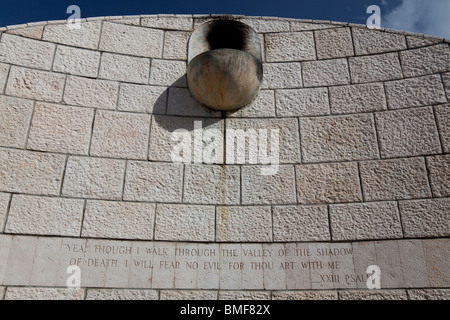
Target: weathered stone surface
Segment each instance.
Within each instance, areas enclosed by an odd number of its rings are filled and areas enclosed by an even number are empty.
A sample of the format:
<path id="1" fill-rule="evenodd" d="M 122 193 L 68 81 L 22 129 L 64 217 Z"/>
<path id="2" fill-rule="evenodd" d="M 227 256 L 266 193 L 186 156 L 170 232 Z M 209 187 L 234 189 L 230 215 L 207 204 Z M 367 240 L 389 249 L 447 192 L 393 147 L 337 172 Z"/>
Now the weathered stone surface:
<path id="1" fill-rule="evenodd" d="M 338 59 L 334 59 L 319 61 L 310 61 L 302 63 L 303 73 L 304 87 L 324 86 L 346 84 L 350 84 L 350 78 L 349 71 L 347 63 L 347 59 L 343 58 Z"/>
<path id="2" fill-rule="evenodd" d="M 398 159 L 375 161 L 360 162 L 360 172 L 365 201 L 387 200 L 404 199 L 430 197 L 431 194 L 427 179 L 424 158 L 407 158 L 405 159 Z"/>
<path id="3" fill-rule="evenodd" d="M 396 202 L 371 202 L 373 203 L 349 204 L 330 205 L 330 215 L 331 231 L 333 240 L 356 240 L 402 238 L 402 229 Z"/>
<path id="4" fill-rule="evenodd" d="M 101 26 L 101 21 L 93 21 L 91 22 L 81 22 L 81 27 L 78 29 L 69 29 L 66 24 L 56 24 L 54 25 L 50 24 L 45 26 L 43 37 L 43 40 L 74 46 L 86 48 L 91 49 L 97 49 L 100 36 Z"/>
<path id="5" fill-rule="evenodd" d="M 224 121 L 219 119 L 197 118 L 162 116 L 153 116 L 151 126 L 149 159 L 153 161 L 167 161 L 172 162 L 173 160 L 171 154 L 176 146 L 181 143 L 180 138 L 172 140 L 174 136 L 173 134 L 174 130 L 183 129 L 191 135 L 186 136 L 190 138 L 190 159 L 194 159 L 192 155 L 196 152 L 193 148 L 193 140 L 195 136 L 194 125 L 194 121 L 200 121 L 204 131 L 206 130 L 213 129 L 219 130 L 223 136 Z M 223 156 L 219 156 L 217 163 L 223 163 Z"/>
<path id="6" fill-rule="evenodd" d="M 0 146 L 23 148 L 25 145 L 29 125 L 33 109 L 33 102 L 28 100 L 13 98 L 5 96 L 0 96 Z"/>
<path id="7" fill-rule="evenodd" d="M 294 167 L 290 165 L 280 165 L 276 174 L 270 175 L 261 175 L 261 166 L 253 166 L 247 165 L 241 167 L 242 183 L 242 204 L 292 204 L 296 203 L 294 171 Z"/>
<path id="8" fill-rule="evenodd" d="M 361 57 L 350 57 L 349 61 L 352 83 L 364 83 L 369 82 L 393 80 L 402 78 L 402 70 L 400 64 L 399 58 L 397 53 L 388 53 Z"/>
<path id="9" fill-rule="evenodd" d="M 267 63 L 263 65 L 263 80 L 262 89 L 272 89 L 295 88 L 302 88 L 301 63 L 295 62 L 291 63 Z"/>
<path id="10" fill-rule="evenodd" d="M 265 37 L 266 58 L 268 62 L 283 62 L 296 61 L 315 60 L 316 56 L 314 44 L 314 39 L 313 32 L 297 32 L 295 33 L 285 33 L 267 34 Z"/>
<path id="11" fill-rule="evenodd" d="M 35 150 L 86 155 L 88 154 L 94 111 L 91 109 L 44 103 L 37 102 L 35 106 L 33 118 L 30 130 L 27 148 Z"/>
<path id="12" fill-rule="evenodd" d="M 174 30 L 178 30 L 191 31 L 193 28 L 193 17 L 179 17 L 175 16 L 171 17 L 159 16 L 154 16 L 152 17 L 141 17 L 141 25 L 145 27 L 158 28 L 163 29 Z"/>
<path id="13" fill-rule="evenodd" d="M 426 263 L 427 258 L 424 253 L 422 241 L 418 239 L 411 239 L 397 242 L 401 266 L 402 269 L 401 273 L 404 279 L 404 287 L 408 288 L 415 287 L 428 287 L 430 286 Z M 402 224 L 404 231 L 404 221 L 403 219 Z M 406 238 L 405 232 L 404 235 Z"/>
<path id="14" fill-rule="evenodd" d="M 445 105 L 435 106 L 434 108 L 438 129 L 440 136 L 444 152 L 450 152 L 450 105 L 449 104 Z"/>
<path id="15" fill-rule="evenodd" d="M 6 84 L 7 78 L 9 71 L 10 67 L 8 64 L 0 63 L 0 93 L 3 93 L 3 90 Z"/>
<path id="16" fill-rule="evenodd" d="M 170 87 L 168 90 L 167 114 L 174 115 L 181 115 L 205 117 L 221 117 L 221 112 L 206 107 L 196 100 L 191 94 L 188 88 L 184 88 Z"/>
<path id="17" fill-rule="evenodd" d="M 450 198 L 444 199 L 413 200 L 407 201 L 400 201 L 399 206 L 406 237 L 437 237 L 441 236 L 445 237 L 450 235 L 450 229 L 449 225 L 450 217 Z"/>
<path id="18" fill-rule="evenodd" d="M 443 42 L 444 39 L 440 37 L 424 36 L 408 36 L 407 34 L 406 38 L 408 46 L 408 48 L 415 48 Z"/>
<path id="19" fill-rule="evenodd" d="M 107 20 L 110 22 L 118 23 L 127 25 L 140 26 L 140 16 L 127 16 L 129 15 L 121 17 L 118 19 Z"/>
<path id="20" fill-rule="evenodd" d="M 25 38 L 8 34 L 3 34 L 0 44 L 0 61 L 3 62 L 14 64 L 22 66 L 36 68 L 46 70 L 50 70 L 56 46 L 54 44 Z"/>
<path id="21" fill-rule="evenodd" d="M 336 28 L 334 29 L 321 30 L 314 32 L 317 49 L 317 53 L 318 59 L 323 59 L 336 58 L 350 56 L 354 55 L 352 39 L 351 35 L 350 28 Z"/>
<path id="22" fill-rule="evenodd" d="M 84 237 L 105 238 L 132 239 L 149 240 L 153 239 L 153 234 L 155 210 L 155 204 L 106 201 L 92 201 L 88 200 L 86 206 L 83 222 L 82 235 Z"/>
<path id="23" fill-rule="evenodd" d="M 6 89 L 6 94 L 16 96 L 52 102 L 58 102 L 61 100 L 65 81 L 65 75 L 17 67 L 13 66 L 10 71 L 8 83 Z"/>
<path id="24" fill-rule="evenodd" d="M 230 206 L 228 207 L 217 207 L 216 212 L 216 219 L 217 223 L 216 228 L 216 241 L 225 242 L 272 242 L 272 223 L 271 206 L 250 206 L 246 207 Z"/>
<path id="25" fill-rule="evenodd" d="M 276 100 L 277 116 L 305 116 L 326 115 L 330 113 L 327 88 L 310 88 L 306 89 L 276 90 Z"/>
<path id="26" fill-rule="evenodd" d="M 59 192 L 65 161 L 65 156 L 61 155 L 47 154 L 35 152 L 16 150 L 0 149 L 0 191 L 35 194 L 50 195 L 57 195 Z"/>
<path id="27" fill-rule="evenodd" d="M 261 20 L 263 19 L 242 18 L 244 19 L 240 19 L 240 21 L 248 25 L 254 29 L 257 33 L 264 33 L 281 32 L 285 32 L 290 30 L 289 21 L 284 21 L 280 19 L 267 19 Z"/>
<path id="28" fill-rule="evenodd" d="M 250 117 L 274 117 L 276 113 L 275 110 L 275 90 L 261 90 L 257 96 L 246 106 L 236 111 L 226 113 L 227 117 L 241 117 L 245 118 Z"/>
<path id="29" fill-rule="evenodd" d="M 121 24 L 105 22 L 103 24 L 101 40 L 99 47 L 100 50 L 129 55 L 156 58 L 160 58 L 162 55 L 164 31 Z"/>
<path id="30" fill-rule="evenodd" d="M 439 156 L 427 157 L 426 160 L 431 186 L 432 192 L 435 197 L 446 197 L 450 196 L 450 155 L 437 155 Z"/>
<path id="31" fill-rule="evenodd" d="M 44 28 L 44 25 L 39 25 L 37 26 L 28 27 L 22 28 L 9 30 L 7 33 L 11 34 L 18 35 L 29 38 L 40 40 L 42 37 L 43 32 Z"/>
<path id="32" fill-rule="evenodd" d="M 386 52 L 406 49 L 406 44 L 405 35 L 387 32 L 358 27 L 354 27 L 352 30 L 355 48 L 355 53 L 358 55 L 362 55 Z"/>
<path id="33" fill-rule="evenodd" d="M 383 83 L 371 83 L 367 84 L 363 84 L 329 87 L 330 97 L 330 106 L 332 114 L 343 114 L 352 113 L 371 112 L 375 111 L 386 110 L 387 106 Z"/>
<path id="34" fill-rule="evenodd" d="M 154 236 L 155 240 L 192 241 L 214 241 L 215 233 L 214 227 L 215 215 L 215 210 L 214 206 L 184 205 L 180 205 L 158 204 L 156 209 L 155 234 Z"/>
<path id="35" fill-rule="evenodd" d="M 79 236 L 80 234 L 83 212 L 84 200 L 46 197 L 40 197 L 20 195 L 14 195 L 11 201 L 11 205 L 6 225 L 5 232 L 9 233 L 28 234 L 56 235 L 67 236 Z"/>
<path id="36" fill-rule="evenodd" d="M 125 167 L 125 161 L 119 160 L 95 158 L 79 157 L 69 157 L 67 164 L 62 191 L 63 195 L 68 196 L 88 198 L 96 198 L 114 200 L 118 200 L 122 198 L 122 190 Z"/>
<path id="37" fill-rule="evenodd" d="M 147 58 L 134 57 L 108 53 L 103 53 L 100 66 L 99 77 L 107 79 L 128 82 L 147 84 L 149 79 L 150 60 Z"/>
<path id="38" fill-rule="evenodd" d="M 445 239 L 436 239 L 433 241 L 422 241 L 423 246 L 424 254 L 427 258 L 426 262 L 428 274 L 430 281 L 430 288 L 446 288 L 450 287 L 450 280 L 448 276 L 448 271 L 450 267 L 450 253 L 448 249 L 449 247 L 449 238 Z"/>
<path id="39" fill-rule="evenodd" d="M 124 197 L 125 200 L 138 201 L 163 202 L 181 202 L 182 196 L 183 164 L 173 163 L 163 163 L 136 161 L 130 161 L 127 166 L 127 171 L 125 184 Z"/>
<path id="40" fill-rule="evenodd" d="M 429 75 L 431 76 L 426 76 L 395 81 L 385 83 L 387 100 L 389 109 L 395 109 L 436 104 L 439 103 L 446 103 L 446 98 L 441 79 L 439 75 Z"/>
<path id="41" fill-rule="evenodd" d="M 336 26 L 329 23 L 309 22 L 290 20 L 291 31 L 302 31 L 317 30 L 335 28 Z"/>
<path id="42" fill-rule="evenodd" d="M 327 164 L 318 164 L 296 165 L 296 176 L 298 203 L 312 204 L 319 203 L 360 202 L 362 199 L 358 174 L 358 167 L 356 163 L 331 163 Z"/>
<path id="43" fill-rule="evenodd" d="M 2 233 L 5 222 L 9 204 L 10 202 L 11 195 L 7 193 L 0 193 L 0 233 Z M 1 293 L 0 295 L 1 297 Z"/>
<path id="44" fill-rule="evenodd" d="M 350 291 L 339 291 L 339 300 L 408 300 L 408 298 L 405 290 L 354 290 Z"/>
<path id="45" fill-rule="evenodd" d="M 338 300 L 338 291 L 274 291 L 272 294 L 272 299 L 275 300 Z"/>
<path id="46" fill-rule="evenodd" d="M 137 85 L 131 84 L 121 84 L 120 89 L 118 107 L 119 110 L 134 112 L 152 113 L 161 114 L 165 113 L 167 97 L 167 88 L 160 86 Z"/>
<path id="47" fill-rule="evenodd" d="M 442 79 L 444 84 L 445 90 L 447 94 L 447 99 L 450 100 L 450 72 L 448 73 L 443 73 L 442 75 Z"/>
<path id="48" fill-rule="evenodd" d="M 247 151 L 240 149 L 238 143 L 238 139 L 232 139 L 230 129 L 235 130 L 236 136 L 242 136 L 237 130 L 241 130 L 249 134 L 254 130 L 258 133 L 258 130 L 267 130 L 267 153 L 269 155 L 273 155 L 278 147 L 270 145 L 272 130 L 279 130 L 279 163 L 300 163 L 300 148 L 297 119 L 287 118 L 285 119 L 226 119 L 227 137 L 227 148 L 229 151 L 230 143 L 234 145 L 234 150 L 235 154 L 227 153 L 226 158 L 228 164 L 233 164 L 238 162 L 237 159 L 238 151 L 240 156 L 245 155 L 245 163 L 249 163 L 249 150 L 251 146 L 246 146 Z M 266 141 L 262 141 L 258 139 L 258 150 L 260 149 L 262 144 L 266 143 Z M 257 164 L 263 164 L 259 157 Z M 231 161 L 233 158 L 234 162 Z"/>
<path id="49" fill-rule="evenodd" d="M 130 159 L 146 159 L 147 155 L 150 121 L 150 116 L 148 115 L 120 112 L 98 110 L 96 114 L 91 145 L 90 154 L 94 156 L 99 156 Z"/>
<path id="50" fill-rule="evenodd" d="M 277 242 L 304 241 L 317 241 L 330 240 L 328 221 L 328 211 L 326 206 L 275 206 L 273 209 L 273 240 Z"/>
<path id="51" fill-rule="evenodd" d="M 8 287 L 5 294 L 5 300 L 84 300 L 85 289 L 69 289 L 65 288 L 27 287 Z"/>
<path id="52" fill-rule="evenodd" d="M 95 51 L 64 46 L 59 45 L 56 50 L 55 59 L 53 66 L 53 70 L 59 72 L 82 76 L 95 78 L 98 74 L 98 69 L 100 61 L 100 52 Z"/>
<path id="53" fill-rule="evenodd" d="M 385 112 L 379 112 L 375 114 L 377 129 L 380 145 L 380 153 L 383 158 L 412 156 L 441 153 L 441 147 L 432 108 L 426 107 L 424 108 L 419 108 L 400 110 Z"/>
<path id="54" fill-rule="evenodd" d="M 187 46 L 190 35 L 190 32 L 174 31 L 166 31 L 165 34 L 164 41 L 163 58 L 166 59 L 187 60 Z"/>
<path id="55" fill-rule="evenodd" d="M 87 289 L 86 300 L 158 300 L 159 294 L 157 290 L 148 290 L 126 289 Z"/>
<path id="56" fill-rule="evenodd" d="M 238 166 L 200 165 L 193 164 L 195 165 L 186 165 L 185 170 L 183 203 L 214 204 L 239 204 L 240 200 L 240 170 Z"/>
<path id="57" fill-rule="evenodd" d="M 271 300 L 271 297 L 270 292 L 266 291 L 219 291 L 218 296 L 218 300 Z"/>
<path id="58" fill-rule="evenodd" d="M 186 72 L 186 61 L 170 60 L 165 60 L 153 59 L 151 65 L 150 80 L 150 84 L 157 85 L 173 86 L 182 87 L 187 87 L 185 76 Z"/>
<path id="59" fill-rule="evenodd" d="M 360 115 L 353 115 L 326 117 L 308 118 L 300 119 L 300 128 L 302 143 L 302 157 L 305 162 L 336 161 L 347 160 L 356 160 L 373 159 L 378 158 L 378 148 L 375 135 L 375 131 L 373 117 L 368 114 L 362 114 Z"/>
<path id="60" fill-rule="evenodd" d="M 412 290 L 407 290 L 408 296 L 410 300 L 450 300 L 450 289 L 410 289 Z"/>
<path id="61" fill-rule="evenodd" d="M 444 43 L 428 47 L 410 50 L 400 52 L 400 57 L 405 77 L 410 77 L 450 71 L 450 50 L 448 44 Z"/>
<path id="62" fill-rule="evenodd" d="M 217 291 L 197 290 L 161 290 L 160 295 L 160 300 L 217 300 Z"/>

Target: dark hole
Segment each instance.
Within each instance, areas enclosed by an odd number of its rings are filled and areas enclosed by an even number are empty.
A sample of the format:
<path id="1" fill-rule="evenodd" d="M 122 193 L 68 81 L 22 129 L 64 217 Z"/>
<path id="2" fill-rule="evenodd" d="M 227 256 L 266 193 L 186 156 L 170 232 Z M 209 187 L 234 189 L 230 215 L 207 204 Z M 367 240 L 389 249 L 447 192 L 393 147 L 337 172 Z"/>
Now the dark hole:
<path id="1" fill-rule="evenodd" d="M 243 24 L 239 22 L 235 21 L 217 20 L 212 22 L 206 34 L 206 39 L 208 43 L 211 50 L 225 48 L 235 49 L 239 50 L 243 50 L 246 43 L 247 27 Z"/>

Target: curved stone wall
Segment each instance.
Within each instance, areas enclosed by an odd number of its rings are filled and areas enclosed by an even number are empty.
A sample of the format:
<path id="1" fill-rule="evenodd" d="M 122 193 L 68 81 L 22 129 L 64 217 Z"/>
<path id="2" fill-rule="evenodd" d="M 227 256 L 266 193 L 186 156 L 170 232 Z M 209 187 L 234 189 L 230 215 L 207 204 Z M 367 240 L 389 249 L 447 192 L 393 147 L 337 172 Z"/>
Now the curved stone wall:
<path id="1" fill-rule="evenodd" d="M 376 298 L 387 299 L 448 298 L 450 294 L 450 154 L 450 46 L 446 39 L 388 30 L 369 30 L 366 26 L 320 21 L 236 16 L 230 17 L 254 27 L 263 45 L 264 81 L 262 90 L 250 105 L 234 113 L 220 113 L 202 106 L 190 96 L 186 83 L 187 43 L 193 29 L 216 16 L 159 16 L 84 18 L 79 29 L 69 29 L 64 20 L 0 28 L 0 298 L 143 299 L 246 299 L 338 299 Z M 279 130 L 279 164 L 275 174 L 261 174 L 262 163 L 251 164 L 248 155 L 241 163 L 227 162 L 226 138 L 231 129 L 247 133 L 257 129 Z M 173 163 L 171 154 L 179 142 L 173 139 L 176 129 L 185 129 L 195 147 L 196 133 L 213 129 L 222 144 L 214 163 Z M 82 268 L 81 289 L 66 290 L 67 265 L 76 264 Z M 381 268 L 381 291 L 367 290 L 366 266 L 377 265 Z M 148 255 L 139 257 L 146 246 Z"/>

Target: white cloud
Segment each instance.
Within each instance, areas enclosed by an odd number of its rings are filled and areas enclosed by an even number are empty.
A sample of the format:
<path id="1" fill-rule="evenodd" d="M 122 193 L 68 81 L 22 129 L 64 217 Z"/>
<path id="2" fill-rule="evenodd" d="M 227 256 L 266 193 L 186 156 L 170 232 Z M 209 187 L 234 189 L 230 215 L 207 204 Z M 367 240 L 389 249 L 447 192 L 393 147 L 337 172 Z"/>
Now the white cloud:
<path id="1" fill-rule="evenodd" d="M 402 0 L 402 3 L 391 11 L 387 13 L 381 12 L 381 27 L 408 31 L 444 37 L 450 39 L 450 0 Z"/>

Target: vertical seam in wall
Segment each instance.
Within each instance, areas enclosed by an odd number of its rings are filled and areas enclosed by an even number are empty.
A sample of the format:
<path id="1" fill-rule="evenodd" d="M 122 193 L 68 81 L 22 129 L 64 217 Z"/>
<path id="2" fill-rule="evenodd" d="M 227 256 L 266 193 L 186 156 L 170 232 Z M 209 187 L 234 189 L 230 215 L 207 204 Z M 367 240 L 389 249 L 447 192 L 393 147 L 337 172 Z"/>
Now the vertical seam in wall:
<path id="1" fill-rule="evenodd" d="M 312 39 L 313 37 L 313 42 L 315 50 L 315 59 L 317 62 L 318 58 L 317 46 L 316 35 L 317 30 L 316 32 L 316 30 L 312 30 L 313 35 Z"/>
<path id="2" fill-rule="evenodd" d="M 427 157 L 424 156 L 425 170 L 426 170 L 427 180 L 431 195 L 432 198 L 435 197 L 435 193 L 433 189 L 433 187 L 431 181 L 430 172 L 429 168 L 428 161 Z"/>
<path id="3" fill-rule="evenodd" d="M 350 35 L 352 43 L 353 51 L 353 56 L 356 57 L 356 50 L 354 37 L 353 32 L 353 27 L 349 27 L 350 31 Z"/>
<path id="4" fill-rule="evenodd" d="M 294 175 L 294 193 L 295 191 L 296 204 L 299 204 L 298 198 L 297 183 L 297 179 L 296 166 L 294 163 L 293 167 Z"/>
<path id="5" fill-rule="evenodd" d="M 7 64 L 8 66 L 8 70 L 6 76 L 6 80 L 4 86 L 1 91 L 2 96 L 3 95 L 6 95 L 6 90 L 9 80 L 12 67 L 12 65 L 11 64 Z"/>
<path id="6" fill-rule="evenodd" d="M 96 50 L 100 51 L 100 45 L 102 37 L 103 32 L 104 20 L 102 20 L 100 24 L 100 29 L 99 38 L 97 43 Z"/>
<path id="7" fill-rule="evenodd" d="M 217 214 L 218 210 L 218 206 L 216 205 L 213 207 L 215 208 L 214 215 L 215 213 L 214 222 L 214 242 L 216 243 L 218 241 L 217 236 L 217 227 L 218 223 L 217 225 L 218 213 Z"/>
<path id="8" fill-rule="evenodd" d="M 379 136 L 377 125 L 376 116 L 376 112 L 373 112 L 372 114 L 372 118 L 374 127 L 374 131 L 377 144 L 378 150 L 378 159 L 383 159 L 381 151 L 381 148 Z"/>
<path id="9" fill-rule="evenodd" d="M 187 164 L 183 163 L 179 165 L 181 165 L 183 166 L 182 169 L 181 191 L 181 203 L 184 203 L 184 193 L 185 185 L 186 165 Z"/>
<path id="10" fill-rule="evenodd" d="M 120 93 L 122 85 L 122 83 L 120 82 L 118 82 L 117 95 L 116 93 L 115 107 L 114 109 L 115 111 L 119 111 Z"/>
<path id="11" fill-rule="evenodd" d="M 360 163 L 358 160 L 357 165 L 358 175 L 359 183 L 360 187 L 361 195 L 362 202 L 365 202 L 364 190 L 363 187 L 361 175 Z"/>
<path id="12" fill-rule="evenodd" d="M 67 154 L 65 159 L 65 163 L 64 168 L 62 174 L 60 187 L 58 193 L 59 196 L 62 196 L 62 193 L 64 182 L 65 177 L 68 163 L 69 155 L 70 154 Z"/>
<path id="13" fill-rule="evenodd" d="M 405 238 L 405 234 L 403 222 L 402 215 L 401 213 L 399 200 L 396 201 L 396 202 L 398 213 L 398 215 L 400 223 L 402 234 L 402 238 Z"/>
<path id="14" fill-rule="evenodd" d="M 148 135 L 147 146 L 146 157 L 145 161 L 149 161 L 150 157 L 150 150 L 151 134 L 153 118 L 154 117 L 151 113 L 150 117 L 150 121 Z"/>
<path id="15" fill-rule="evenodd" d="M 87 288 L 85 288 L 84 291 L 83 296 L 83 300 L 86 300 L 87 298 L 87 294 L 89 289 Z"/>
<path id="16" fill-rule="evenodd" d="M 352 75 L 350 65 L 350 57 L 345 57 L 347 63 L 347 67 L 349 76 L 349 84 L 355 84 L 352 79 Z"/>
<path id="17" fill-rule="evenodd" d="M 156 222 L 157 218 L 158 206 L 160 204 L 156 203 L 155 204 L 155 212 L 154 216 L 153 231 L 153 235 L 152 240 L 156 241 Z"/>
<path id="18" fill-rule="evenodd" d="M 124 175 L 123 179 L 123 183 L 121 193 L 121 200 L 124 201 L 124 195 L 126 183 L 126 178 L 127 174 L 128 162 L 131 160 L 125 160 Z"/>
<path id="19" fill-rule="evenodd" d="M 299 141 L 299 145 L 300 159 L 300 163 L 303 164 L 304 162 L 302 148 L 303 143 L 302 140 L 301 130 L 300 117 L 298 117 L 297 120 L 298 125 Z"/>
<path id="20" fill-rule="evenodd" d="M 272 228 L 271 226 L 272 232 L 272 243 L 275 242 L 274 231 L 274 218 L 273 211 L 274 207 L 273 205 L 269 206 L 271 207 L 271 222 Z"/>
<path id="21" fill-rule="evenodd" d="M 2 227 L 2 233 L 4 234 L 6 230 L 6 226 L 8 221 L 10 209 L 11 209 L 12 201 L 12 199 L 15 194 L 16 193 L 11 193 L 9 198 L 7 207 L 4 221 L 4 225 Z"/>
<path id="22" fill-rule="evenodd" d="M 165 104 L 164 115 L 167 115 L 168 110 L 169 98 L 169 91 L 170 87 L 167 87 L 164 93 L 166 97 Z"/>
<path id="23" fill-rule="evenodd" d="M 54 66 L 56 58 L 57 50 L 60 45 L 61 47 L 61 44 L 55 44 L 55 49 L 53 54 L 52 61 L 51 65 L 50 70 L 45 70 L 48 72 L 55 72 L 54 70 Z M 36 69 L 39 70 L 41 69 Z"/>
<path id="24" fill-rule="evenodd" d="M 164 56 L 165 42 L 166 32 L 168 32 L 167 30 L 163 30 L 163 36 L 162 43 L 161 52 L 161 56 L 160 54 L 161 59 L 165 59 Z"/>
<path id="25" fill-rule="evenodd" d="M 28 125 L 28 127 L 25 142 L 24 149 L 27 150 L 29 137 L 31 129 L 32 123 L 32 119 L 33 121 L 36 105 L 36 101 L 33 101 L 32 106 L 32 110 L 30 118 Z"/>
<path id="26" fill-rule="evenodd" d="M 85 214 L 87 206 L 87 199 L 84 199 L 84 201 L 82 215 L 80 230 L 79 235 L 80 239 L 82 237 L 82 233 L 84 224 Z"/>
<path id="27" fill-rule="evenodd" d="M 440 73 L 441 81 L 441 82 L 443 86 L 444 92 L 447 102 L 449 102 L 450 101 L 448 97 L 450 96 L 450 92 L 447 91 L 444 80 L 443 73 Z M 5 88 L 6 90 L 6 86 L 5 84 Z M 449 74 L 450 76 L 450 71 Z"/>
<path id="28" fill-rule="evenodd" d="M 67 83 L 67 80 L 69 75 L 67 74 L 66 73 L 64 80 L 63 89 L 61 95 L 60 103 L 65 104 L 64 99 L 65 91 Z"/>
<path id="29" fill-rule="evenodd" d="M 403 67 L 401 58 L 400 51 L 397 51 L 397 54 L 399 62 L 402 75 L 402 79 L 406 79 L 405 78 Z"/>
<path id="30" fill-rule="evenodd" d="M 331 225 L 331 215 L 330 204 L 327 204 L 327 208 L 328 222 L 328 226 L 330 238 L 330 241 L 333 242 L 332 223 Z"/>
<path id="31" fill-rule="evenodd" d="M 434 106 L 430 106 L 432 115 L 433 117 L 434 122 L 436 131 L 437 131 L 439 143 L 440 145 L 440 154 L 444 153 L 444 145 L 441 136 L 438 123 L 437 118 L 435 111 L 435 107 Z"/>
<path id="32" fill-rule="evenodd" d="M 89 144 L 88 152 L 87 156 L 91 156 L 91 149 L 93 138 L 94 133 L 95 119 L 96 121 L 97 108 L 95 108 L 94 111 L 92 122 L 91 128 L 91 132 Z"/>

